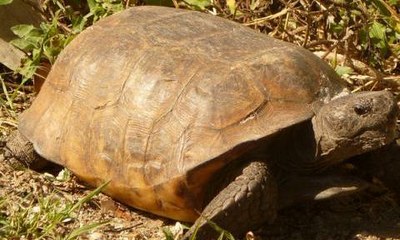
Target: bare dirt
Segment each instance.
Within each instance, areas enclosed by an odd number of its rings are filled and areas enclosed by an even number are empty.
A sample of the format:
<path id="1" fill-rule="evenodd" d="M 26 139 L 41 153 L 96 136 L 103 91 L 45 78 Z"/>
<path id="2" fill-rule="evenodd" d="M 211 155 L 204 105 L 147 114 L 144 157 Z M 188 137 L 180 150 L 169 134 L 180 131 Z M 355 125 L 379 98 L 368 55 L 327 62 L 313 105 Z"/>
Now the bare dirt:
<path id="1" fill-rule="evenodd" d="M 318 203 L 301 205 L 281 211 L 277 220 L 274 224 L 265 226 L 261 229 L 248 234 L 248 239 L 253 239 L 252 235 L 259 239 L 297 239 L 301 240 L 312 239 L 366 239 L 370 240 L 385 239 L 400 239 L 400 206 L 395 200 L 395 195 L 383 186 L 376 180 L 371 189 L 358 195 L 339 200 L 332 200 Z M 100 193 L 85 205 L 69 220 L 59 226 L 57 231 L 62 235 L 84 224 L 88 224 L 108 220 L 108 224 L 87 234 L 83 235 L 80 239 L 166 239 L 161 229 L 168 228 L 174 232 L 181 231 L 179 223 L 139 211 L 125 206 Z M 0 163 L 0 196 L 7 196 L 17 202 L 21 202 L 21 198 L 31 193 L 39 198 L 56 193 L 58 197 L 70 200 L 75 202 L 82 198 L 89 193 L 90 189 L 86 187 L 73 176 L 68 181 L 59 181 L 55 178 L 59 169 L 53 171 L 53 175 L 47 172 L 36 172 L 28 169 L 22 170 L 15 170 L 2 159 Z"/>

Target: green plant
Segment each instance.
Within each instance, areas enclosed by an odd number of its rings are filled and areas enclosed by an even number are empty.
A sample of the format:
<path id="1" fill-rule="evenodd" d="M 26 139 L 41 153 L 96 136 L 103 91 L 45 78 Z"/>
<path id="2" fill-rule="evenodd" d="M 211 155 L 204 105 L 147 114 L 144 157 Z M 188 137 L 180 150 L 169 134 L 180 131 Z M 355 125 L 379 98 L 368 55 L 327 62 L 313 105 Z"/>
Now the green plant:
<path id="1" fill-rule="evenodd" d="M 184 0 L 185 3 L 195 9 L 199 10 L 203 10 L 213 5 L 212 0 Z"/>
<path id="2" fill-rule="evenodd" d="M 399 7 L 400 3 L 395 1 L 390 1 L 386 2 L 382 0 L 370 0 L 366 1 L 355 1 L 341 5 L 340 9 L 332 20 L 329 25 L 332 34 L 336 39 L 345 38 L 353 39 L 356 41 L 351 43 L 360 51 L 361 56 L 367 59 L 369 64 L 377 68 L 381 69 L 385 59 L 391 56 L 399 56 L 400 52 L 400 19 L 392 7 Z M 354 35 L 352 38 L 350 35 Z"/>
<path id="3" fill-rule="evenodd" d="M 28 56 L 24 61 L 22 66 L 18 72 L 24 76 L 23 83 L 32 78 L 41 62 L 48 62 L 53 64 L 58 55 L 73 38 L 87 27 L 102 18 L 120 11 L 124 9 L 127 5 L 121 0 L 88 0 L 88 12 L 83 11 L 77 11 L 65 1 L 61 0 L 50 0 L 43 3 L 44 14 L 50 21 L 42 22 L 38 28 L 32 25 L 19 25 L 12 27 L 12 32 L 20 38 L 10 41 L 16 47 L 26 52 Z"/>
<path id="4" fill-rule="evenodd" d="M 235 239 L 232 234 L 219 226 L 215 223 L 209 220 L 207 220 L 207 224 L 209 224 L 219 235 L 218 240 L 235 240 Z M 196 232 L 195 232 L 194 236 L 195 237 L 190 240 L 195 240 Z M 197 229 L 196 230 L 197 232 Z"/>
<path id="5" fill-rule="evenodd" d="M 0 6 L 3 5 L 11 4 L 13 1 L 14 0 L 0 0 Z"/>
<path id="6" fill-rule="evenodd" d="M 71 219 L 73 219 L 74 214 L 81 206 L 89 201 L 101 191 L 109 183 L 105 183 L 97 188 L 75 203 L 58 197 L 56 193 L 54 193 L 44 197 L 37 197 L 30 195 L 24 197 L 17 201 L 9 199 L 5 196 L 0 197 L 0 236 L 5 239 L 13 239 L 23 237 L 27 239 L 39 239 L 60 237 L 59 233 L 56 230 L 59 225 L 66 223 Z M 80 235 L 99 227 L 108 224 L 108 221 L 101 222 L 85 225 L 72 231 L 64 236 L 63 239 L 74 239 Z"/>
<path id="7" fill-rule="evenodd" d="M 20 49 L 30 54 L 28 56 L 24 61 L 23 65 L 18 72 L 24 76 L 24 80 L 23 82 L 31 78 L 36 71 L 41 62 L 46 60 L 53 63 L 59 53 L 72 39 L 76 35 L 62 33 L 58 27 L 58 16 L 48 23 L 42 23 L 39 27 L 35 27 L 32 25 L 18 25 L 11 28 L 12 32 L 20 38 L 11 41 L 11 43 Z"/>
<path id="8" fill-rule="evenodd" d="M 0 98 L 0 102 L 2 106 L 6 106 L 7 105 L 11 107 L 12 110 L 13 108 L 13 99 L 10 95 L 5 84 L 2 74 L 0 74 L 0 78 L 1 86 L 2 87 L 5 98 L 6 99 Z M 15 113 L 14 112 L 10 112 L 10 115 L 15 115 Z M 7 110 L 9 109 L 5 108 L 7 112 Z"/>
<path id="9" fill-rule="evenodd" d="M 219 226 L 215 223 L 207 219 L 205 219 L 207 223 L 215 232 L 219 234 L 218 240 L 235 240 L 235 239 L 232 234 Z M 162 230 L 164 234 L 165 238 L 165 240 L 172 240 L 177 239 L 177 236 L 174 235 L 173 230 L 172 232 L 170 228 L 163 228 Z M 199 226 L 197 226 L 194 231 L 190 237 L 190 240 L 196 240 L 197 238 L 197 233 L 199 229 Z M 183 229 L 188 230 L 189 228 L 190 227 L 184 226 L 183 225 Z M 199 217 L 204 217 L 202 216 L 201 216 Z M 180 231 L 179 231 L 177 232 L 182 232 Z"/>
<path id="10" fill-rule="evenodd" d="M 80 1 L 68 0 L 47 0 L 42 2 L 40 7 L 43 11 L 42 14 L 44 19 L 49 19 L 48 21 L 44 21 L 38 26 L 28 25 L 24 24 L 13 26 L 11 29 L 14 34 L 19 37 L 9 42 L 26 53 L 26 57 L 22 62 L 21 67 L 15 71 L 23 76 L 22 77 L 19 87 L 13 88 L 10 92 L 5 85 L 3 79 L 1 79 L 3 91 L 6 95 L 6 99 L 1 99 L 0 104 L 14 110 L 13 102 L 20 87 L 33 78 L 38 73 L 38 69 L 44 63 L 53 64 L 59 54 L 72 40 L 75 36 L 100 19 L 113 14 L 122 10 L 129 6 L 129 1 L 125 0 L 89 0 L 84 3 Z M 0 6 L 11 3 L 13 0 L 0 0 Z"/>
<path id="11" fill-rule="evenodd" d="M 382 0 L 373 0 L 367 1 L 370 5 L 368 7 L 368 11 L 370 15 L 370 20 L 366 26 L 361 31 L 361 46 L 363 50 L 372 52 L 372 54 L 367 56 L 373 66 L 380 67 L 382 61 L 391 55 L 398 56 L 400 55 L 400 19 L 388 3 Z M 393 1 L 393 5 L 397 4 L 399 8 L 400 3 Z"/>

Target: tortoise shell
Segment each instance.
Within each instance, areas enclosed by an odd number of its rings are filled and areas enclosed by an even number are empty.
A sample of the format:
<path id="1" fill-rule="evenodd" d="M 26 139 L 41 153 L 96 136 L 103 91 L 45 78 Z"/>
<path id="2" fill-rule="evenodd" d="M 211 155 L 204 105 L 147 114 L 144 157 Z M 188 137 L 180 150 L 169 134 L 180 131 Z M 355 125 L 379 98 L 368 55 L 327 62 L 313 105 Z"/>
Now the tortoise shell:
<path id="1" fill-rule="evenodd" d="M 133 8 L 103 19 L 77 36 L 60 55 L 53 67 L 41 91 L 31 107 L 21 116 L 19 129 L 34 145 L 35 150 L 44 158 L 65 166 L 91 185 L 98 185 L 106 181 L 111 180 L 104 192 L 115 198 L 137 208 L 178 220 L 194 221 L 203 207 L 204 192 L 211 177 L 230 162 L 254 148 L 260 141 L 285 128 L 309 119 L 314 115 L 313 106 L 328 101 L 344 89 L 337 75 L 328 65 L 308 51 L 290 44 L 272 38 L 236 23 L 214 16 L 193 11 L 151 6 Z"/>

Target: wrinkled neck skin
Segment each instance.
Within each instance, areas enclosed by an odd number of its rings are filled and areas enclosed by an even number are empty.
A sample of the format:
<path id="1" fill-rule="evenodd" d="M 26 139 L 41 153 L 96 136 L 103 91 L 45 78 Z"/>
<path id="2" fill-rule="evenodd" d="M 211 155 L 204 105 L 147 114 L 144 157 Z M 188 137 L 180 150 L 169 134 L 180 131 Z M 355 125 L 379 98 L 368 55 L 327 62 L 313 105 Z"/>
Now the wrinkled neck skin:
<path id="1" fill-rule="evenodd" d="M 381 147 L 391 142 L 395 139 L 395 128 L 398 115 L 398 107 L 391 93 L 384 91 L 378 92 L 369 92 L 354 94 L 338 98 L 324 105 L 317 110 L 314 117 L 309 121 L 303 122 L 283 130 L 269 140 L 258 153 L 266 154 L 266 158 L 283 171 L 297 172 L 303 174 L 308 174 L 314 172 L 320 172 L 349 158 Z"/>

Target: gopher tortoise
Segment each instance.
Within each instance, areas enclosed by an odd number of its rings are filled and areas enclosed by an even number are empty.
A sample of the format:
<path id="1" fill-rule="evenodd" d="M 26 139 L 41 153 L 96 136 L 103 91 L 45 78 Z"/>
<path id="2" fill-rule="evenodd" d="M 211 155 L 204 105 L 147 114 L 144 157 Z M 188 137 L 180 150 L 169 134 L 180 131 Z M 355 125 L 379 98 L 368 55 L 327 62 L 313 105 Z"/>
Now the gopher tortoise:
<path id="1" fill-rule="evenodd" d="M 29 141 L 40 156 L 66 167 L 93 187 L 110 180 L 104 192 L 123 203 L 168 218 L 195 223 L 185 236 L 188 237 L 196 231 L 200 239 L 213 239 L 215 233 L 209 223 L 213 223 L 237 236 L 274 219 L 279 209 L 297 202 L 339 196 L 362 189 L 365 182 L 341 170 L 338 165 L 350 157 L 382 147 L 394 140 L 397 106 L 392 95 L 386 91 L 349 94 L 334 71 L 324 62 L 305 49 L 271 38 L 233 22 L 199 12 L 151 6 L 133 8 L 103 19 L 77 36 L 59 56 L 37 98 L 32 105 L 20 118 L 19 131 Z"/>

